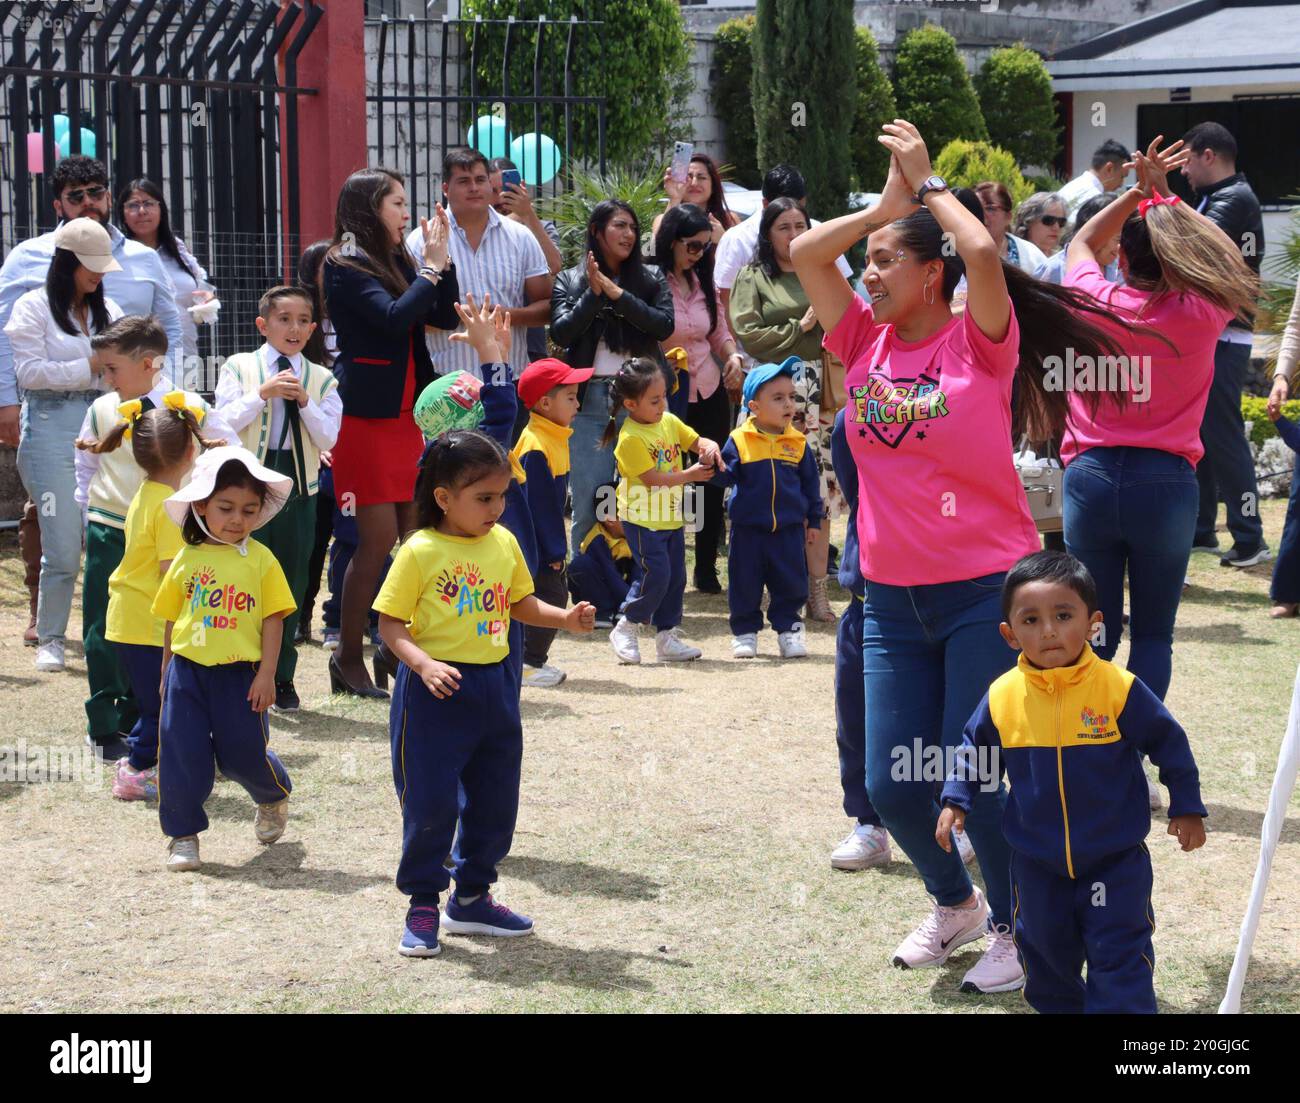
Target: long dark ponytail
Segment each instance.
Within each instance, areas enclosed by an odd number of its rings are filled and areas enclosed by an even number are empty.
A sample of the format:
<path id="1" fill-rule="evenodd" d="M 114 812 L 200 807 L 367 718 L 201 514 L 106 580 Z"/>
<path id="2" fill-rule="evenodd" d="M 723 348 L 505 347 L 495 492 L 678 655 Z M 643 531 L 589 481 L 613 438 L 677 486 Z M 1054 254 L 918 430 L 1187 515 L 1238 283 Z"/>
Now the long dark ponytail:
<path id="1" fill-rule="evenodd" d="M 1013 435 L 1018 437 L 1030 427 L 1034 433 L 1059 438 L 1063 435 L 1068 407 L 1068 389 L 1049 385 L 1046 359 L 1064 359 L 1068 348 L 1076 358 L 1121 357 L 1125 350 L 1114 337 L 1088 320 L 1089 316 L 1105 320 L 1135 334 L 1138 328 L 1105 308 L 1085 292 L 1040 281 L 1004 260 L 1001 267 L 1020 332 L 1019 354 L 1012 414 Z M 925 208 L 893 224 L 903 246 L 923 261 L 941 259 L 944 269 L 941 294 L 948 302 L 965 270 L 965 264 L 953 248 L 944 248 L 945 235 L 936 218 Z M 1104 392 L 1118 405 L 1126 405 L 1127 393 L 1122 389 Z M 1086 397 L 1094 415 L 1102 394 L 1091 390 Z"/>

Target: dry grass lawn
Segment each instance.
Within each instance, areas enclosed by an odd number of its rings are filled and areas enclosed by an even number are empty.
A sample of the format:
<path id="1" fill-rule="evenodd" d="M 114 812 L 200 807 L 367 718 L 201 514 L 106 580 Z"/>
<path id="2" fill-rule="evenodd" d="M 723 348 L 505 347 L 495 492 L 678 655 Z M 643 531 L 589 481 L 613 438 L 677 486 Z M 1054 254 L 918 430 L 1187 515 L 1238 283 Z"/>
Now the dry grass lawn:
<path id="1" fill-rule="evenodd" d="M 840 808 L 832 697 L 834 626 L 812 628 L 808 660 L 781 664 L 767 632 L 757 662 L 730 660 L 725 598 L 688 594 L 685 633 L 705 649 L 705 660 L 682 667 L 619 668 L 603 636 L 559 639 L 553 654 L 570 678 L 559 690 L 524 691 L 525 769 L 518 833 L 497 887 L 502 900 L 535 917 L 537 934 L 517 940 L 447 938 L 436 961 L 408 961 L 395 954 L 405 903 L 393 884 L 401 826 L 390 774 L 386 705 L 329 697 L 324 651 L 303 648 L 298 683 L 304 709 L 291 718 L 272 717 L 273 740 L 296 784 L 290 825 L 281 842 L 267 849 L 253 839 L 251 801 L 234 783 L 219 783 L 207 807 L 213 826 L 202 838 L 204 866 L 199 874 L 167 874 L 156 809 L 112 800 L 107 769 L 86 784 L 0 782 L 0 825 L 7 885 L 0 911 L 0 1011 L 781 1011 L 1023 1012 L 1019 995 L 977 998 L 956 991 L 980 943 L 936 971 L 902 972 L 889 967 L 889 953 L 928 908 L 921 882 L 901 852 L 887 871 L 832 872 L 828 852 L 848 829 Z M 1240 573 L 1197 555 L 1180 613 L 1170 705 L 1191 734 L 1211 815 L 1208 847 L 1186 856 L 1158 825 L 1150 839 L 1156 870 L 1157 990 L 1164 1011 L 1213 1012 L 1224 988 L 1258 852 L 1258 838 L 1300 649 L 1300 622 L 1267 619 L 1267 566 Z M 61 675 L 38 675 L 20 641 L 26 609 L 15 537 L 0 541 L 0 662 L 5 744 L 75 748 L 84 732 L 84 665 L 78 645 Z M 1300 1012 L 1300 817 L 1293 815 L 1284 833 L 1246 987 L 1244 1011 Z M 1268 539 L 1277 547 L 1284 502 L 1266 502 Z"/>

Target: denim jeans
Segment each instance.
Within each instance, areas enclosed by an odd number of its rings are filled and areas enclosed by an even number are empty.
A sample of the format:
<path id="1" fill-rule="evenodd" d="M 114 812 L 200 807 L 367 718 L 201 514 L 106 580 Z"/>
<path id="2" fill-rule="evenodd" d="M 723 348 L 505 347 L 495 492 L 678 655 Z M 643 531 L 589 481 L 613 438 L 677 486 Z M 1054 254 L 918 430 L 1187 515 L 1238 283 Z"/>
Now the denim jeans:
<path id="1" fill-rule="evenodd" d="M 1064 478 L 1064 533 L 1068 550 L 1086 565 L 1095 579 L 1104 626 L 1095 649 L 1102 658 L 1112 660 L 1121 638 L 1125 571 L 1128 575 L 1131 648 L 1127 668 L 1163 701 L 1171 678 L 1173 631 L 1196 524 L 1198 494 L 1197 477 L 1185 458 L 1159 450 L 1130 447 L 1091 448 L 1068 464 Z"/>
<path id="2" fill-rule="evenodd" d="M 1240 403 L 1245 372 L 1250 360 L 1251 346 L 1219 340 L 1214 357 L 1214 375 L 1200 432 L 1205 453 L 1195 471 L 1199 489 L 1199 506 L 1195 528 L 1196 543 L 1216 543 L 1214 528 L 1220 499 L 1225 503 L 1227 526 L 1236 545 L 1248 550 L 1257 549 L 1263 542 L 1263 530 L 1258 508 L 1258 495 L 1254 465 L 1245 433 Z"/>
<path id="3" fill-rule="evenodd" d="M 969 580 L 912 587 L 890 586 L 867 581 L 863 614 L 863 657 L 866 704 L 866 772 L 871 804 L 922 877 L 928 892 L 943 906 L 959 905 L 970 896 L 973 886 L 955 846 L 946 853 L 934 839 L 939 810 L 936 783 L 949 771 L 952 750 L 960 745 L 963 729 L 992 682 L 1015 664 L 1016 656 L 1000 637 L 1002 572 Z M 977 791 L 965 828 L 980 863 L 994 924 L 1010 924 L 1010 849 L 1001 830 L 1007 790 L 1001 782 L 995 791 Z M 940 768 L 926 748 L 941 748 Z"/>
<path id="4" fill-rule="evenodd" d="M 602 449 L 598 447 L 599 440 L 609 422 L 609 380 L 593 378 L 588 382 L 581 408 L 571 426 L 573 431 L 569 441 L 570 465 L 569 487 L 572 504 L 571 555 L 579 554 L 581 541 L 596 522 L 595 491 L 600 485 L 612 482 L 615 476 L 614 441 Z M 619 424 L 626 414 L 620 411 Z"/>
<path id="5" fill-rule="evenodd" d="M 75 441 L 90 404 L 101 392 L 89 391 L 28 391 L 24 396 L 20 418 L 20 442 L 17 453 L 17 469 L 30 498 L 35 503 L 42 540 L 42 553 L 37 615 L 37 630 L 41 644 L 65 638 L 80 564 L 84 529 L 81 510 L 75 499 Z"/>
<path id="6" fill-rule="evenodd" d="M 1271 600 L 1276 604 L 1300 604 L 1300 456 L 1294 468 L 1283 531 L 1273 571 L 1270 592 Z"/>

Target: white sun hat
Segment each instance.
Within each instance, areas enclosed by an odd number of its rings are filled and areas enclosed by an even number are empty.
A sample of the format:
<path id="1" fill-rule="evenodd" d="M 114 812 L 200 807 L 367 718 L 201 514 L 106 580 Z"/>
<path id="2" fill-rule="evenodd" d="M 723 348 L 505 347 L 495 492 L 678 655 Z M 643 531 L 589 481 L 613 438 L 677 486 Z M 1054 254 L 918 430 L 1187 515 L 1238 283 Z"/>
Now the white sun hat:
<path id="1" fill-rule="evenodd" d="M 249 450 L 238 446 L 218 446 L 201 453 L 195 463 L 190 475 L 190 482 L 167 499 L 164 504 L 167 513 L 177 526 L 183 526 L 192 504 L 211 497 L 219 471 L 228 461 L 242 464 L 254 478 L 267 485 L 268 491 L 261 511 L 253 526 L 253 532 L 265 525 L 280 511 L 292 491 L 293 481 L 291 477 L 274 471 L 261 464 Z M 202 528 L 204 523 L 196 516 Z"/>
<path id="2" fill-rule="evenodd" d="M 102 274 L 122 270 L 121 266 L 114 257 L 111 239 L 107 231 L 97 220 L 87 217 L 80 217 L 63 223 L 56 229 L 53 241 L 54 247 L 73 251 L 81 265 L 94 272 Z"/>

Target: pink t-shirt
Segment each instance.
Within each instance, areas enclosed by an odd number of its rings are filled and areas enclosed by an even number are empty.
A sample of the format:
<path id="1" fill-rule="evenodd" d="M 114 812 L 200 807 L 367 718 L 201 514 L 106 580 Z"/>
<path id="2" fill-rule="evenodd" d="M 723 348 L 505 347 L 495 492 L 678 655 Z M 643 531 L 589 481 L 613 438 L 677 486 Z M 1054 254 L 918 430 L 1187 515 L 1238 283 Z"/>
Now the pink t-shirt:
<path id="1" fill-rule="evenodd" d="M 1128 446 L 1161 450 L 1182 456 L 1195 468 L 1203 454 L 1200 428 L 1214 372 L 1214 353 L 1217 340 L 1232 313 L 1192 293 L 1153 293 L 1106 281 L 1095 260 L 1077 265 L 1066 274 L 1063 284 L 1084 291 L 1124 319 L 1162 335 L 1174 344 L 1173 349 L 1152 335 L 1129 332 L 1092 314 L 1083 317 L 1114 336 L 1124 351 L 1125 361 L 1093 364 L 1066 359 L 1061 366 L 1061 378 L 1069 390 L 1069 415 L 1061 450 L 1062 462 L 1067 463 L 1090 448 Z M 1127 404 L 1121 408 L 1105 390 L 1127 389 Z M 1099 389 L 1103 390 L 1094 412 L 1087 400 Z"/>
<path id="2" fill-rule="evenodd" d="M 1025 555 L 1040 549 L 1040 542 L 1012 456 L 1010 401 L 1013 377 L 1018 360 L 1019 327 L 1013 310 L 1007 335 L 999 344 L 988 340 L 966 311 L 923 342 L 909 343 L 896 338 L 893 325 L 875 325 L 870 305 L 855 295 L 843 318 L 822 343 L 846 364 L 846 432 L 859 474 L 860 498 L 858 521 L 860 567 L 865 579 L 883 584 L 913 586 L 965 580 L 1007 570 Z"/>

